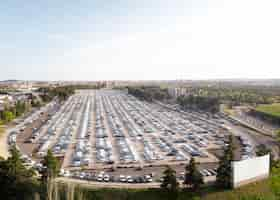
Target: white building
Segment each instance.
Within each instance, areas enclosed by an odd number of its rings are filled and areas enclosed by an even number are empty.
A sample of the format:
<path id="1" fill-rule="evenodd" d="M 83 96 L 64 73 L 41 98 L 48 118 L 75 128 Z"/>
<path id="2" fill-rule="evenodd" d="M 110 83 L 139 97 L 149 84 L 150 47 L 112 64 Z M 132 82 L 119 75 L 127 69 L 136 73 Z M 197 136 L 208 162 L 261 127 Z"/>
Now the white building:
<path id="1" fill-rule="evenodd" d="M 264 179 L 269 177 L 270 163 L 270 156 L 269 154 L 264 156 L 252 158 L 240 161 L 236 161 L 232 162 L 232 171 L 233 169 L 232 179 L 233 187 L 236 188 L 241 186 L 244 185 Z"/>

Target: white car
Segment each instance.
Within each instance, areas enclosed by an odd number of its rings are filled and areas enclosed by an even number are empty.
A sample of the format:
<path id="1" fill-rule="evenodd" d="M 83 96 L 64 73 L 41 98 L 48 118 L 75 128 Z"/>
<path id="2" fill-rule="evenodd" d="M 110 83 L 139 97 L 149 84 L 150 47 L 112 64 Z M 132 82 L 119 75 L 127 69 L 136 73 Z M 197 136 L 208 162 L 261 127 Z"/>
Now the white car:
<path id="1" fill-rule="evenodd" d="M 70 171 L 66 170 L 65 169 L 63 176 L 66 177 L 70 177 L 71 175 Z"/>
<path id="2" fill-rule="evenodd" d="M 121 175 L 119 176 L 120 182 L 126 182 L 127 180 L 125 176 L 123 175 Z"/>
<path id="3" fill-rule="evenodd" d="M 77 167 L 80 166 L 81 166 L 81 161 L 74 161 L 73 165 Z"/>
<path id="4" fill-rule="evenodd" d="M 150 175 L 145 175 L 144 177 L 147 182 L 153 182 L 153 180 Z"/>
<path id="5" fill-rule="evenodd" d="M 81 172 L 79 177 L 80 179 L 84 179 L 86 175 L 85 172 Z"/>
<path id="6" fill-rule="evenodd" d="M 109 182 L 110 180 L 110 176 L 107 174 L 105 174 L 103 178 L 103 179 L 105 182 Z"/>
<path id="7" fill-rule="evenodd" d="M 127 176 L 127 182 L 129 183 L 133 183 L 134 181 L 134 180 L 131 176 Z"/>
<path id="8" fill-rule="evenodd" d="M 153 179 L 151 178 L 147 179 L 146 178 L 147 182 L 153 182 Z"/>
<path id="9" fill-rule="evenodd" d="M 97 177 L 97 181 L 102 182 L 103 180 L 103 175 L 101 174 L 100 173 Z"/>

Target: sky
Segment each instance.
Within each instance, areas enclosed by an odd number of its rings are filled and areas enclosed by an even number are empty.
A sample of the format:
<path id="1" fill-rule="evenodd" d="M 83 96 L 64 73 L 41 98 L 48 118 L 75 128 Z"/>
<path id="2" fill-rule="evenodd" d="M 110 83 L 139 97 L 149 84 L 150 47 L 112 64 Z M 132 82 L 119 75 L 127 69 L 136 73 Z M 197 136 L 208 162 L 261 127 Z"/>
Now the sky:
<path id="1" fill-rule="evenodd" d="M 27 0 L 10 0 L 0 2 L 0 80 L 14 79 L 25 80 L 158 80 L 195 79 L 252 78 L 280 78 L 280 11 L 280 0 L 153 0 Z"/>

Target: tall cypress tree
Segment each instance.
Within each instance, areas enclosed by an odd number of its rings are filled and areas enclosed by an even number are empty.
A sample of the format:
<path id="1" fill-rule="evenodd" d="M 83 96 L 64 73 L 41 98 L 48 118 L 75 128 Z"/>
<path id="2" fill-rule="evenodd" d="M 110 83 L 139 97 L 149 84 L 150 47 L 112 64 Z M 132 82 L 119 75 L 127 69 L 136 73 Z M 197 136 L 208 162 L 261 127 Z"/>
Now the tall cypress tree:
<path id="1" fill-rule="evenodd" d="M 0 158 L 0 195 L 1 193 L 0 199 L 10 200 L 23 199 L 30 199 L 30 198 L 34 193 L 37 188 L 36 187 L 36 180 L 32 178 L 35 174 L 35 173 L 32 169 L 28 169 L 25 167 L 20 155 L 20 153 L 16 148 L 15 146 L 12 146 L 10 150 L 10 155 L 8 159 L 6 160 Z"/>
<path id="2" fill-rule="evenodd" d="M 179 184 L 176 178 L 176 171 L 171 168 L 172 167 L 167 166 L 166 170 L 163 172 L 164 176 L 163 177 L 163 181 L 161 185 L 161 188 L 165 189 L 168 193 L 168 199 L 176 200 L 178 197 L 179 188 Z"/>
<path id="3" fill-rule="evenodd" d="M 230 135 L 229 139 L 229 143 L 225 148 L 223 156 L 220 158 L 218 170 L 217 171 L 216 184 L 218 187 L 228 189 L 232 187 L 232 169 L 231 162 L 233 161 L 234 157 L 234 152 L 233 137 L 234 136 Z"/>
<path id="4" fill-rule="evenodd" d="M 203 179 L 201 174 L 199 172 L 195 163 L 195 161 L 193 157 L 191 157 L 191 159 L 188 165 L 186 166 L 185 171 L 185 178 L 184 183 L 186 186 L 187 187 L 194 191 L 197 191 L 203 183 Z"/>
<path id="5" fill-rule="evenodd" d="M 48 150 L 47 154 L 44 158 L 42 162 L 44 167 L 42 171 L 41 172 L 42 177 L 41 178 L 43 189 L 43 196 L 44 196 L 46 200 L 48 200 L 52 199 L 53 192 L 54 186 L 54 181 L 53 183 L 54 178 L 58 175 L 59 171 L 59 163 L 56 157 L 54 157 L 53 152 L 52 154 L 51 150 Z"/>

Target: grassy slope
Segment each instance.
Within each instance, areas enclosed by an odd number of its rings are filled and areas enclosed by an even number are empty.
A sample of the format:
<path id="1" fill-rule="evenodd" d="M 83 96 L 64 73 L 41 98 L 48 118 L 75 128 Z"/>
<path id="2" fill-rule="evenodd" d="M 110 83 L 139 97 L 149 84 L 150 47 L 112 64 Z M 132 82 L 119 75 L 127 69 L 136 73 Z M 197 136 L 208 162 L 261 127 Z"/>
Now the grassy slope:
<path id="1" fill-rule="evenodd" d="M 86 198 L 88 200 L 168 200 L 168 195 L 164 192 L 158 189 L 138 189 L 134 190 L 130 189 L 97 189 L 95 190 L 91 190 L 87 193 Z M 177 200 L 188 200 L 188 194 L 184 195 L 180 195 L 180 198 Z"/>
<path id="2" fill-rule="evenodd" d="M 263 181 L 262 181 L 245 186 L 238 189 L 226 191 L 217 192 L 210 192 L 205 195 L 202 199 L 205 200 L 237 200 L 250 197 L 261 197 L 261 199 L 269 200 L 273 200 L 276 199 L 269 187 L 269 181 L 267 180 Z"/>
<path id="3" fill-rule="evenodd" d="M 243 200 L 252 199 L 252 197 L 261 197 L 260 200 L 276 200 L 275 196 L 272 193 L 269 188 L 269 180 L 264 180 L 266 181 L 262 181 L 252 184 L 248 185 L 238 189 L 225 191 L 218 191 L 214 189 L 207 189 L 207 191 L 201 191 L 203 194 L 201 200 Z M 169 200 L 168 195 L 164 192 L 160 190 L 154 189 L 134 189 L 136 190 L 128 189 L 92 189 L 94 190 L 89 190 L 86 196 L 89 200 L 93 199 L 96 200 L 156 200 Z M 178 200 L 190 200 L 190 194 L 186 192 L 182 191 L 179 196 Z"/>
<path id="4" fill-rule="evenodd" d="M 262 112 L 276 117 L 280 118 L 280 103 L 276 103 L 278 104 L 262 105 L 257 106 L 256 110 L 260 112 Z"/>

